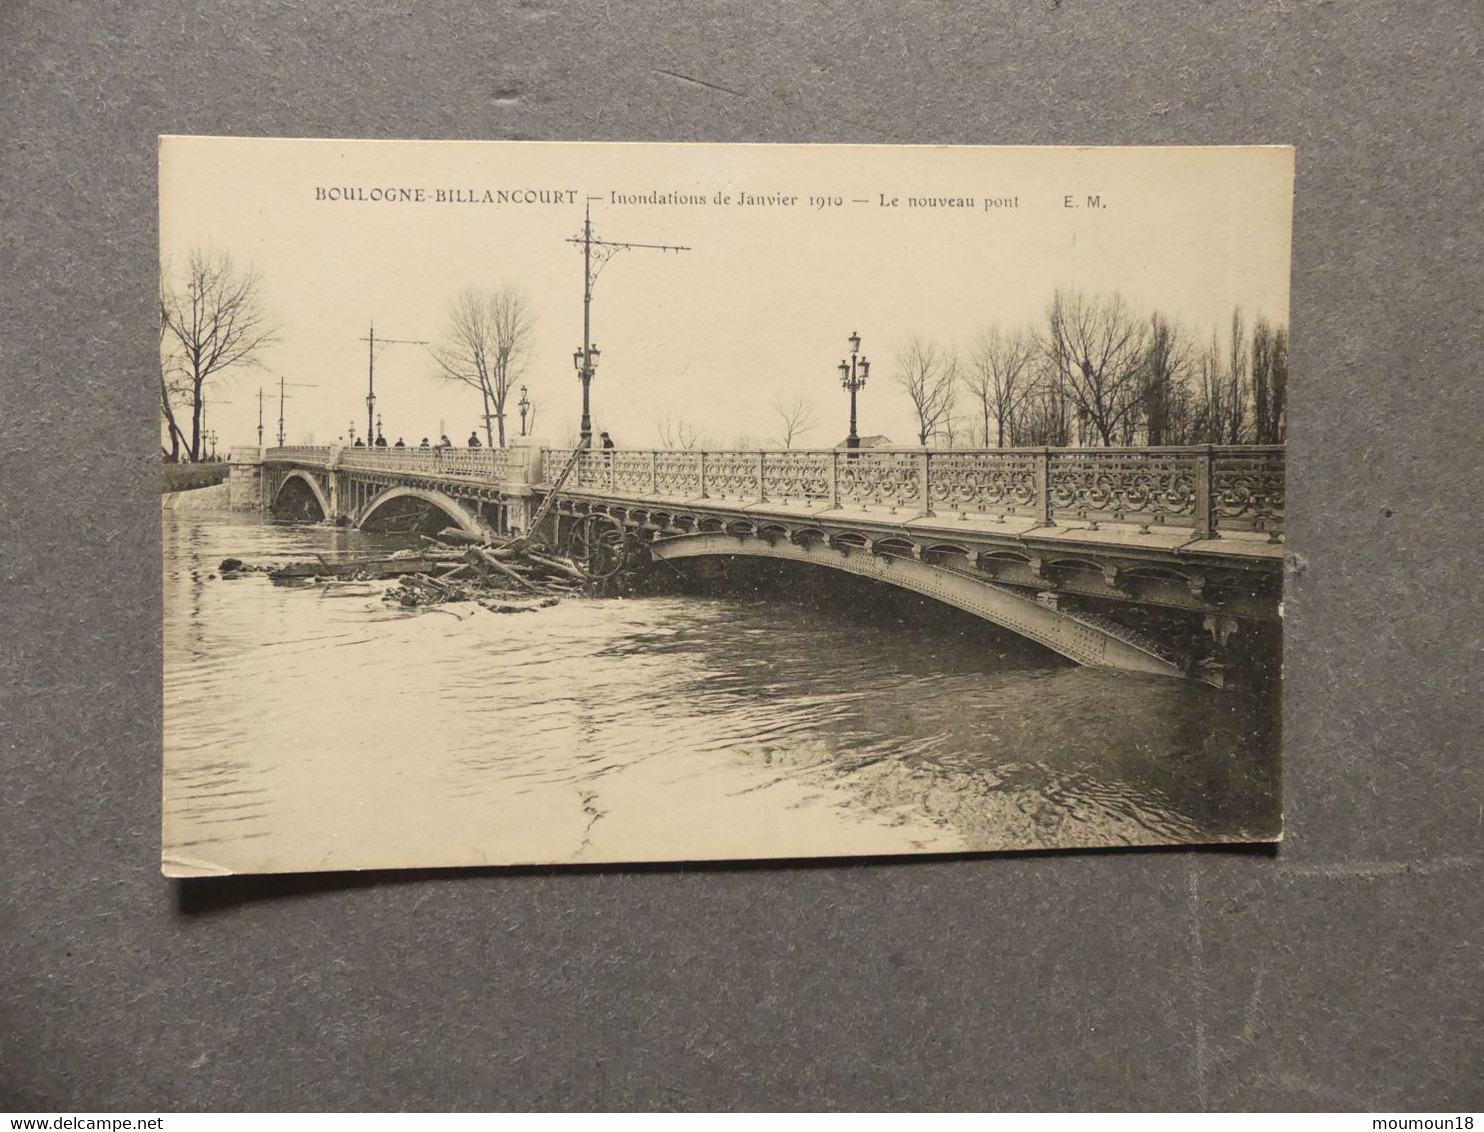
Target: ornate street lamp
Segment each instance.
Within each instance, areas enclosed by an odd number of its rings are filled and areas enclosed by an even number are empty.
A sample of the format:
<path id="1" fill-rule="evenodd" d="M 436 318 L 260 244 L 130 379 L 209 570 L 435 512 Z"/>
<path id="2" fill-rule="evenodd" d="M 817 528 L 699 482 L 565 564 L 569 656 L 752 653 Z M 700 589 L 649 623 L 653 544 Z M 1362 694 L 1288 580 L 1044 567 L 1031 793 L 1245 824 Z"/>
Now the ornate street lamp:
<path id="1" fill-rule="evenodd" d="M 574 350 L 573 360 L 583 389 L 583 404 L 580 428 L 580 446 L 586 448 L 592 447 L 592 429 L 590 411 L 590 386 L 598 365 L 600 353 L 599 347 L 595 343 Z"/>
<path id="2" fill-rule="evenodd" d="M 520 390 L 521 395 L 518 404 L 521 420 L 521 436 L 526 437 L 526 426 L 527 416 L 530 406 L 527 388 L 523 383 Z"/>
<path id="3" fill-rule="evenodd" d="M 376 439 L 380 440 L 384 439 L 382 424 L 382 415 L 378 412 L 376 416 L 375 424 L 376 428 Z"/>
<path id="4" fill-rule="evenodd" d="M 860 447 L 860 439 L 857 433 L 857 392 L 864 387 L 867 381 L 869 366 L 868 360 L 859 354 L 861 340 L 858 334 L 853 332 L 849 338 L 850 354 L 849 361 L 842 360 L 839 366 L 842 387 L 850 392 L 850 418 L 849 431 L 846 441 L 846 449 L 856 449 Z"/>

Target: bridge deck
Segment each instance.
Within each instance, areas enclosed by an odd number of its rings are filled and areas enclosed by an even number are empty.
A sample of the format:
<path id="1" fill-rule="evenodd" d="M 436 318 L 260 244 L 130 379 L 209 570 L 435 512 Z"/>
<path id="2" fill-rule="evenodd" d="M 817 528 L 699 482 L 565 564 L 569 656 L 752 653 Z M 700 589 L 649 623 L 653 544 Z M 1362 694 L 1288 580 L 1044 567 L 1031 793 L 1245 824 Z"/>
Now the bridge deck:
<path id="1" fill-rule="evenodd" d="M 785 451 L 736 452 L 585 450 L 559 496 L 614 507 L 857 528 L 884 538 L 897 531 L 919 542 L 960 540 L 1197 561 L 1259 571 L 1282 568 L 1284 472 L 1282 447 L 1201 446 L 1186 448 L 1108 449 Z M 306 466 L 354 479 L 383 477 L 499 492 L 501 498 L 549 494 L 555 473 L 571 452 L 537 447 L 475 450 L 377 449 L 303 446 L 271 449 L 261 455 L 265 462 Z"/>
<path id="2" fill-rule="evenodd" d="M 747 502 L 706 497 L 683 500 L 670 496 L 631 495 L 601 490 L 563 489 L 561 496 L 669 512 L 680 510 L 744 515 L 752 519 L 774 519 L 795 524 L 807 521 L 902 532 L 919 540 L 939 536 L 946 542 L 962 539 L 1052 544 L 1069 548 L 1088 547 L 1227 561 L 1247 568 L 1281 567 L 1286 548 L 1262 532 L 1225 532 L 1210 538 L 1199 537 L 1189 527 L 1152 526 L 1110 521 L 1062 522 L 1047 526 L 1028 516 L 1007 516 L 1001 519 L 982 515 L 922 515 L 895 513 L 884 507 L 832 506 L 821 503 Z"/>

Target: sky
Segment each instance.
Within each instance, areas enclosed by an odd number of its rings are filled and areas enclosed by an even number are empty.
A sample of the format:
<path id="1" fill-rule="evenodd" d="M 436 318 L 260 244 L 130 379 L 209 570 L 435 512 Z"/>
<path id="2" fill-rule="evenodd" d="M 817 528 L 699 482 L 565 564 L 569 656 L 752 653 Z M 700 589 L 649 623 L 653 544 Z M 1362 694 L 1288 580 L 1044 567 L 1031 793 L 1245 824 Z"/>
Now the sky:
<path id="1" fill-rule="evenodd" d="M 1037 148 L 283 140 L 176 137 L 160 141 L 161 264 L 176 279 L 193 247 L 226 253 L 262 274 L 264 304 L 279 333 L 256 367 L 225 371 L 208 393 L 208 423 L 225 445 L 256 443 L 260 387 L 268 443 L 277 431 L 279 378 L 287 381 L 287 442 L 328 444 L 365 430 L 369 326 L 379 338 L 439 341 L 459 290 L 517 285 L 537 317 L 523 381 L 537 407 L 536 439 L 560 445 L 575 437 L 582 397 L 571 356 L 582 340 L 582 251 L 566 240 L 580 235 L 587 206 L 597 239 L 686 246 L 685 252 L 633 249 L 617 253 L 597 277 L 591 331 L 602 357 L 592 390 L 594 424 L 627 448 L 658 446 L 662 421 L 685 422 L 714 447 L 776 444 L 781 429 L 776 404 L 802 394 L 817 422 L 794 446 L 831 447 L 846 435 L 849 405 L 837 371 L 850 333 L 859 332 L 872 373 L 859 398 L 861 432 L 911 444 L 916 432 L 910 401 L 894 380 L 896 355 L 914 335 L 968 353 L 984 329 L 1039 323 L 1056 288 L 1122 293 L 1136 311 L 1161 310 L 1204 342 L 1241 308 L 1246 318 L 1288 322 L 1293 155 L 1286 147 Z M 476 390 L 442 381 L 425 345 L 385 345 L 376 351 L 376 393 L 388 440 L 467 436 L 483 412 Z M 512 396 L 506 424 L 519 432 Z"/>

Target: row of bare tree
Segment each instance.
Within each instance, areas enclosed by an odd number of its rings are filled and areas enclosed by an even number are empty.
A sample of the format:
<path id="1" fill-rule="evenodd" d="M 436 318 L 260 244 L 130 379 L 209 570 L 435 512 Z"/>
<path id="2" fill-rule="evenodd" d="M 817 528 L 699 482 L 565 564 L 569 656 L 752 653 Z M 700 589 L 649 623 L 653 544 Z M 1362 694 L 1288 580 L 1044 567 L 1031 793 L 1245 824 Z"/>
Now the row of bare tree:
<path id="1" fill-rule="evenodd" d="M 263 301 L 261 276 L 254 268 L 238 266 L 229 254 L 199 247 L 190 252 L 180 277 L 162 267 L 159 294 L 162 426 L 169 443 L 162 443 L 162 454 L 172 461 L 205 459 L 207 449 L 205 415 L 211 382 L 233 368 L 259 366 L 263 349 L 276 340 L 276 331 Z M 438 378 L 475 389 L 481 395 L 487 444 L 506 443 L 506 418 L 508 397 L 524 375 L 535 318 L 520 288 L 504 286 L 491 289 L 466 289 L 453 301 L 442 337 L 431 348 Z M 527 398 L 526 430 L 534 428 L 537 404 Z"/>
<path id="2" fill-rule="evenodd" d="M 1261 319 L 1249 330 L 1240 310 L 1233 312 L 1228 338 L 1202 342 L 1160 313 L 1136 314 L 1118 293 L 1102 296 L 1059 290 L 1051 299 L 1043 326 L 989 327 L 964 361 L 955 350 L 914 336 L 896 355 L 895 380 L 912 403 L 919 445 L 982 447 L 1283 442 L 1286 426 L 1287 330 Z M 162 272 L 160 285 L 161 399 L 168 458 L 198 460 L 206 455 L 205 407 L 208 382 L 233 366 L 252 366 L 276 334 L 262 304 L 262 281 L 256 270 L 235 266 L 230 255 L 197 249 L 190 253 L 183 281 Z M 486 289 L 467 288 L 453 300 L 442 335 L 430 349 L 438 377 L 479 392 L 488 445 L 507 443 L 507 402 L 525 375 L 536 318 L 522 289 L 507 285 Z M 781 447 L 791 447 L 817 424 L 811 404 L 797 393 L 774 403 Z M 696 426 L 668 417 L 658 426 L 660 444 L 667 449 L 705 446 Z M 526 431 L 533 431 L 538 406 L 527 399 Z"/>
<path id="3" fill-rule="evenodd" d="M 1049 305 L 1044 326 L 1008 329 L 992 326 L 979 337 L 965 363 L 955 351 L 914 336 L 897 355 L 896 380 L 913 405 L 920 444 L 996 446 L 1280 444 L 1286 432 L 1287 330 L 1260 318 L 1249 332 L 1241 310 L 1233 311 L 1228 340 L 1199 341 L 1162 314 L 1136 315 L 1118 293 L 1101 296 L 1058 290 Z"/>

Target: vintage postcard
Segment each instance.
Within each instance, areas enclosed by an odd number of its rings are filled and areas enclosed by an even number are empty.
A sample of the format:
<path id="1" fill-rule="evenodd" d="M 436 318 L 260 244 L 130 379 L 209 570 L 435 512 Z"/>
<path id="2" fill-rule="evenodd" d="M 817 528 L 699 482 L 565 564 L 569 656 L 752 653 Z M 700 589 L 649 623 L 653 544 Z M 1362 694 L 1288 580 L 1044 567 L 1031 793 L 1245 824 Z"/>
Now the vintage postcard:
<path id="1" fill-rule="evenodd" d="M 160 347 L 165 686 L 163 870 L 172 877 L 346 869 L 824 857 L 1274 840 L 1281 835 L 1280 720 L 1287 357 L 1293 153 L 1288 147 L 1046 148 L 421 142 L 166 137 L 160 140 Z"/>

